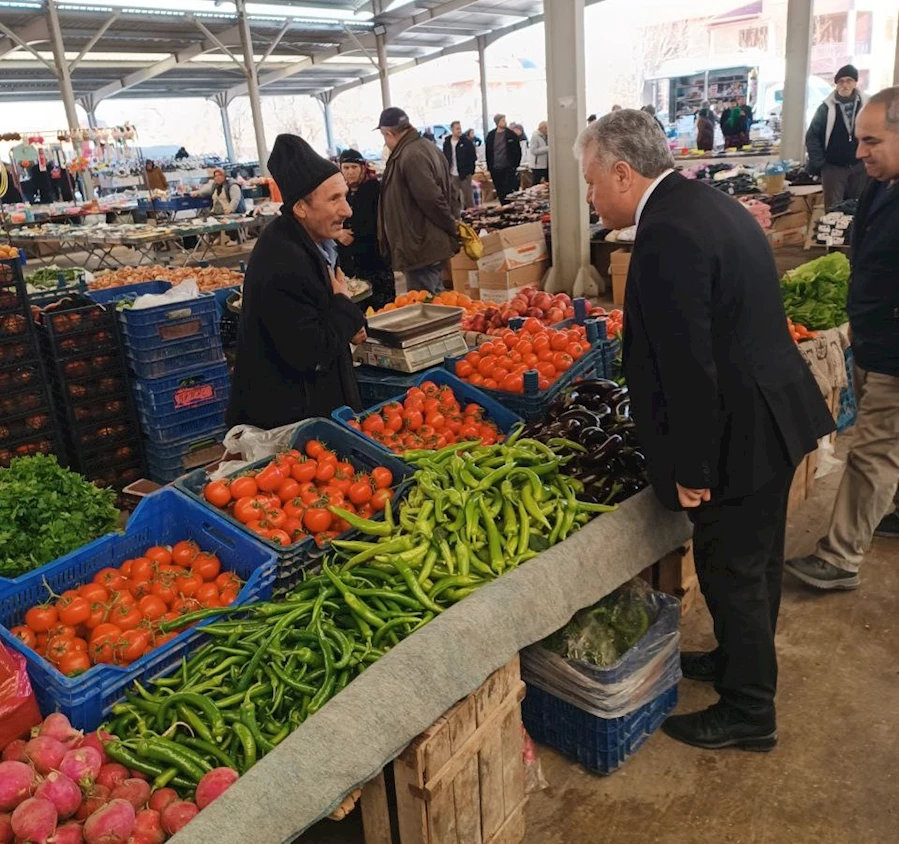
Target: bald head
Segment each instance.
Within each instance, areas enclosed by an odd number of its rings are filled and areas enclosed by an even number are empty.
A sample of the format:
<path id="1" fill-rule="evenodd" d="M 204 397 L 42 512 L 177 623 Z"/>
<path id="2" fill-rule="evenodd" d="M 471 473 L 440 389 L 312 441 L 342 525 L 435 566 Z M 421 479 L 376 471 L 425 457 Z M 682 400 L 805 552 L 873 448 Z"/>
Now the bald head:
<path id="1" fill-rule="evenodd" d="M 899 85 L 883 90 L 872 96 L 857 118 L 856 133 L 858 140 L 857 157 L 864 163 L 867 174 L 878 181 L 889 182 L 899 181 Z"/>

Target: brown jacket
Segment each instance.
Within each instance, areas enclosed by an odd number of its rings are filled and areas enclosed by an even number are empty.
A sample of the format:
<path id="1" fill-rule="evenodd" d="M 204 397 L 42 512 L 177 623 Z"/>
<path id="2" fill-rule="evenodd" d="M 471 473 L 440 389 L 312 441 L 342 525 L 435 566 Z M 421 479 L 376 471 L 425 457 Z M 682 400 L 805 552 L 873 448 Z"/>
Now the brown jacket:
<path id="1" fill-rule="evenodd" d="M 450 209 L 451 186 L 448 167 L 445 159 L 433 143 L 421 137 L 418 131 L 412 129 L 402 139 L 389 156 L 382 181 L 378 220 L 378 236 L 381 252 L 390 256 L 394 270 L 414 270 L 449 260 L 458 250 L 457 224 Z"/>
<path id="2" fill-rule="evenodd" d="M 147 178 L 149 190 L 168 190 L 168 182 L 162 170 L 157 167 L 147 171 Z"/>

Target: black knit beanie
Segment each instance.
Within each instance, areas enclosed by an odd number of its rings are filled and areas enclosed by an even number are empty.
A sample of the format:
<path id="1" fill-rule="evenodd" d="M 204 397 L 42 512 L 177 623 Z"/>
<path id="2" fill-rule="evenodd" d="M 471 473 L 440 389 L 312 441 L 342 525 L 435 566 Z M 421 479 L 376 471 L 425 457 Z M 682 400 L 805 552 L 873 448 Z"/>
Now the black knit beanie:
<path id="1" fill-rule="evenodd" d="M 268 168 L 280 191 L 285 205 L 290 208 L 298 201 L 311 193 L 326 180 L 340 171 L 337 165 L 317 154 L 307 142 L 298 136 L 284 133 L 277 136 L 268 163 Z"/>
<path id="2" fill-rule="evenodd" d="M 850 64 L 842 67 L 837 71 L 834 77 L 834 83 L 838 82 L 840 78 L 849 77 L 858 82 L 859 74 L 855 66 Z"/>

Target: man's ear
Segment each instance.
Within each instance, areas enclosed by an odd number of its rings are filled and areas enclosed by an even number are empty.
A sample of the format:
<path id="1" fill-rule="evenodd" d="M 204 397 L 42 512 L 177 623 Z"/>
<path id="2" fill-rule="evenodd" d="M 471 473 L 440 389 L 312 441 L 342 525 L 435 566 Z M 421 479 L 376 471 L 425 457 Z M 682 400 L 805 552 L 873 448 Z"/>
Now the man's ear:
<path id="1" fill-rule="evenodd" d="M 300 219 L 305 219 L 307 215 L 307 209 L 305 203 L 301 200 L 295 203 L 293 207 L 293 211 L 295 216 Z"/>

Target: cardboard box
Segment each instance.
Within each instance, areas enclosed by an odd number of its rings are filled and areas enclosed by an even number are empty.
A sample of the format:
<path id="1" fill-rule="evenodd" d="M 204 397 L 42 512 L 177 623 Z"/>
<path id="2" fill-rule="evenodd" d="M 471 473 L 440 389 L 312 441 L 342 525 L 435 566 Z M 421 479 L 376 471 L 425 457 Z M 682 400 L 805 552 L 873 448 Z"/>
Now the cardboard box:
<path id="1" fill-rule="evenodd" d="M 547 258 L 547 249 L 542 223 L 527 223 L 487 234 L 482 239 L 484 251 L 483 256 L 478 262 L 478 269 L 482 272 L 494 273 L 512 270 L 539 262 Z"/>
<path id="2" fill-rule="evenodd" d="M 479 273 L 478 269 L 468 270 L 453 269 L 452 274 L 452 280 L 453 290 L 458 293 L 462 293 L 474 300 L 478 300 L 480 296 L 479 285 Z"/>
<path id="3" fill-rule="evenodd" d="M 807 230 L 807 226 L 803 226 L 783 231 L 772 231 L 768 233 L 769 240 L 772 248 L 778 248 L 783 246 L 804 244 L 806 238 Z"/>
<path id="4" fill-rule="evenodd" d="M 791 212 L 775 218 L 772 222 L 772 231 L 778 232 L 782 231 L 786 231 L 802 227 L 807 227 L 810 219 L 810 214 L 804 210 Z"/>
<path id="5" fill-rule="evenodd" d="M 542 260 L 516 269 L 503 272 L 480 272 L 479 285 L 480 300 L 488 302 L 499 303 L 511 300 L 522 287 L 535 286 L 540 284 L 548 267 L 548 260 Z"/>
<path id="6" fill-rule="evenodd" d="M 610 257 L 611 265 L 610 270 L 612 282 L 612 295 L 613 303 L 621 306 L 624 302 L 626 282 L 632 252 L 629 250 L 619 249 L 612 252 Z"/>
<path id="7" fill-rule="evenodd" d="M 460 250 L 450 261 L 450 266 L 452 271 L 461 270 L 478 270 L 478 262 L 470 258 L 464 250 Z"/>

